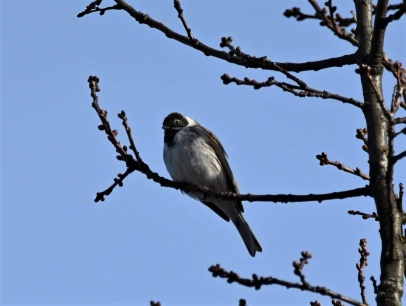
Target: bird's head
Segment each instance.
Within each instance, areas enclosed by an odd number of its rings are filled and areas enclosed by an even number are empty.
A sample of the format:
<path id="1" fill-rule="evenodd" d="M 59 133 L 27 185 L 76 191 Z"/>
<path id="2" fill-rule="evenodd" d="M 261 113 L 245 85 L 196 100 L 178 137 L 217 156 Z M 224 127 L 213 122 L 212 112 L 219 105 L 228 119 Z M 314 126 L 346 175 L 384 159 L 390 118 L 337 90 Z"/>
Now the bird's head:
<path id="1" fill-rule="evenodd" d="M 165 130 L 179 130 L 189 125 L 189 123 L 188 118 L 179 113 L 175 112 L 173 112 L 166 117 L 163 122 L 162 128 Z"/>

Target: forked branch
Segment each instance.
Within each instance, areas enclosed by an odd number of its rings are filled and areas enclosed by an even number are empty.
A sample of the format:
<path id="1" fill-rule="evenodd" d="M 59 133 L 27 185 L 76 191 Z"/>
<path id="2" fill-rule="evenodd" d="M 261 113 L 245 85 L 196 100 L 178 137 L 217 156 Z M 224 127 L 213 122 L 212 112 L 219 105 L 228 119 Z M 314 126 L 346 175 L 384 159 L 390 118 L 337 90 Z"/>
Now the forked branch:
<path id="1" fill-rule="evenodd" d="M 337 161 L 332 161 L 328 159 L 327 153 L 323 152 L 322 153 L 321 155 L 316 155 L 316 157 L 320 162 L 320 166 L 327 165 L 332 165 L 343 171 L 360 177 L 365 180 L 370 180 L 370 177 L 364 173 L 357 167 L 355 170 Z"/>
<path id="2" fill-rule="evenodd" d="M 92 2 L 92 4 L 97 1 L 97 6 L 93 6 L 77 15 L 79 18 L 91 13 L 110 10 L 112 9 L 119 10 L 124 10 L 138 22 L 149 26 L 163 33 L 169 38 L 191 47 L 201 52 L 207 56 L 212 56 L 227 61 L 231 63 L 249 68 L 260 68 L 266 70 L 275 70 L 274 66 L 267 62 L 263 62 L 261 57 L 239 55 L 235 54 L 231 55 L 227 52 L 213 48 L 201 42 L 191 35 L 191 30 L 187 24 L 184 16 L 180 17 L 188 34 L 187 36 L 182 35 L 172 30 L 163 23 L 152 18 L 149 15 L 135 9 L 124 0 L 115 0 L 116 4 L 115 6 L 107 8 L 99 8 L 101 0 Z M 289 71 L 293 71 L 298 72 L 303 71 L 327 69 L 333 67 L 341 67 L 344 65 L 351 65 L 356 63 L 356 57 L 355 53 L 334 58 L 325 59 L 318 61 L 299 63 L 276 63 L 280 66 Z M 176 0 L 174 2 L 175 8 L 177 7 Z M 179 15 L 180 10 L 177 9 Z"/>
<path id="3" fill-rule="evenodd" d="M 278 81 L 273 77 L 268 78 L 268 80 L 264 82 L 259 82 L 255 80 L 252 80 L 246 77 L 242 80 L 234 77 L 231 77 L 227 74 L 223 74 L 221 78 L 224 84 L 234 83 L 238 85 L 244 85 L 253 86 L 254 89 L 259 89 L 263 87 L 269 87 L 273 85 L 298 97 L 315 97 L 324 99 L 328 99 L 337 100 L 357 107 L 362 109 L 363 103 L 352 98 L 348 98 L 337 94 L 330 93 L 326 91 L 320 91 L 310 87 L 304 82 L 302 80 L 295 78 L 295 81 L 298 85 Z M 287 72 L 279 67 L 282 71 Z"/>
<path id="4" fill-rule="evenodd" d="M 251 279 L 247 278 L 242 278 L 236 273 L 232 271 L 227 271 L 218 264 L 210 267 L 208 270 L 211 272 L 213 277 L 218 277 L 226 279 L 229 284 L 234 282 L 247 287 L 254 287 L 257 291 L 264 285 L 277 285 L 285 287 L 288 289 L 293 288 L 311 292 L 326 296 L 349 303 L 349 304 L 359 306 L 366 306 L 363 303 L 356 300 L 335 292 L 325 287 L 311 285 L 306 279 L 303 273 L 303 269 L 305 265 L 312 256 L 309 252 L 302 252 L 300 262 L 293 262 L 294 270 L 294 274 L 300 278 L 300 283 L 291 282 L 279 279 L 271 276 L 265 277 L 261 277 L 256 274 L 253 274 Z"/>

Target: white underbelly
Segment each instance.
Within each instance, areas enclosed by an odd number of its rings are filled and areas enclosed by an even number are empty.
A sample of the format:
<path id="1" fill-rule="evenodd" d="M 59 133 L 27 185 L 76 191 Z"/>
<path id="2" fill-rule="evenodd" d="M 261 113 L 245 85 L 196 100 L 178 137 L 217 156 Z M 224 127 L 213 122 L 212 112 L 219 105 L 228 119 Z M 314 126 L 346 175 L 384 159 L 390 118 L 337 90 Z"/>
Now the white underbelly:
<path id="1" fill-rule="evenodd" d="M 164 151 L 164 159 L 168 172 L 174 181 L 180 181 L 195 185 L 202 185 L 216 189 L 220 191 L 224 190 L 225 180 L 220 163 L 214 151 L 200 138 L 193 140 L 179 137 L 179 141 L 175 142 L 171 148 L 165 146 Z"/>

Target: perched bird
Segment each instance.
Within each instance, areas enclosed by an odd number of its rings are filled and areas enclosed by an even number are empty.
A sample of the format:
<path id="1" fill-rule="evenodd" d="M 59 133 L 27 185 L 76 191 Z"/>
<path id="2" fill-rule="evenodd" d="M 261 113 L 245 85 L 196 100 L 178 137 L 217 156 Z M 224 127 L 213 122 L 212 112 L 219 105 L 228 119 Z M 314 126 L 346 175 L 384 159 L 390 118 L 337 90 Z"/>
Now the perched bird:
<path id="1" fill-rule="evenodd" d="M 226 192 L 239 193 L 238 186 L 231 169 L 227 160 L 227 155 L 222 145 L 216 136 L 193 119 L 186 117 L 179 113 L 174 112 L 168 115 L 163 121 L 164 137 L 164 148 L 163 155 L 165 164 L 168 171 L 173 180 L 179 182 L 183 182 L 198 186 L 206 186 L 218 192 Z M 203 199 L 202 194 L 195 192 L 189 192 L 188 195 L 200 201 L 211 209 L 221 217 L 228 222 L 232 221 L 240 234 L 251 256 L 255 256 L 256 251 L 261 252 L 262 248 L 242 214 L 244 210 L 241 201 L 227 201 L 210 197 Z"/>

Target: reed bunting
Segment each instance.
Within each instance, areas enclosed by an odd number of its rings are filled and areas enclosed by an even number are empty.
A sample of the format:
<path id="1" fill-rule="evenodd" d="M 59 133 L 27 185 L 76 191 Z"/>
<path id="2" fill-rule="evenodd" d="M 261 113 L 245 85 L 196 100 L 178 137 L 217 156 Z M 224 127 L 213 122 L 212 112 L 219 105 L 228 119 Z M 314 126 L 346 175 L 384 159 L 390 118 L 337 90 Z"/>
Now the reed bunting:
<path id="1" fill-rule="evenodd" d="M 231 169 L 227 160 L 227 155 L 222 145 L 216 136 L 193 119 L 186 117 L 179 113 L 174 112 L 168 115 L 163 121 L 164 137 L 164 148 L 163 155 L 165 164 L 168 171 L 173 180 L 179 182 L 183 182 L 198 186 L 206 186 L 218 192 L 226 192 L 239 193 L 238 186 Z M 210 197 L 203 199 L 202 194 L 194 192 L 189 192 L 188 195 L 206 205 L 227 222 L 231 220 L 236 227 L 244 242 L 251 256 L 255 256 L 256 251 L 261 252 L 262 248 L 242 214 L 244 210 L 241 201 L 227 201 Z"/>

